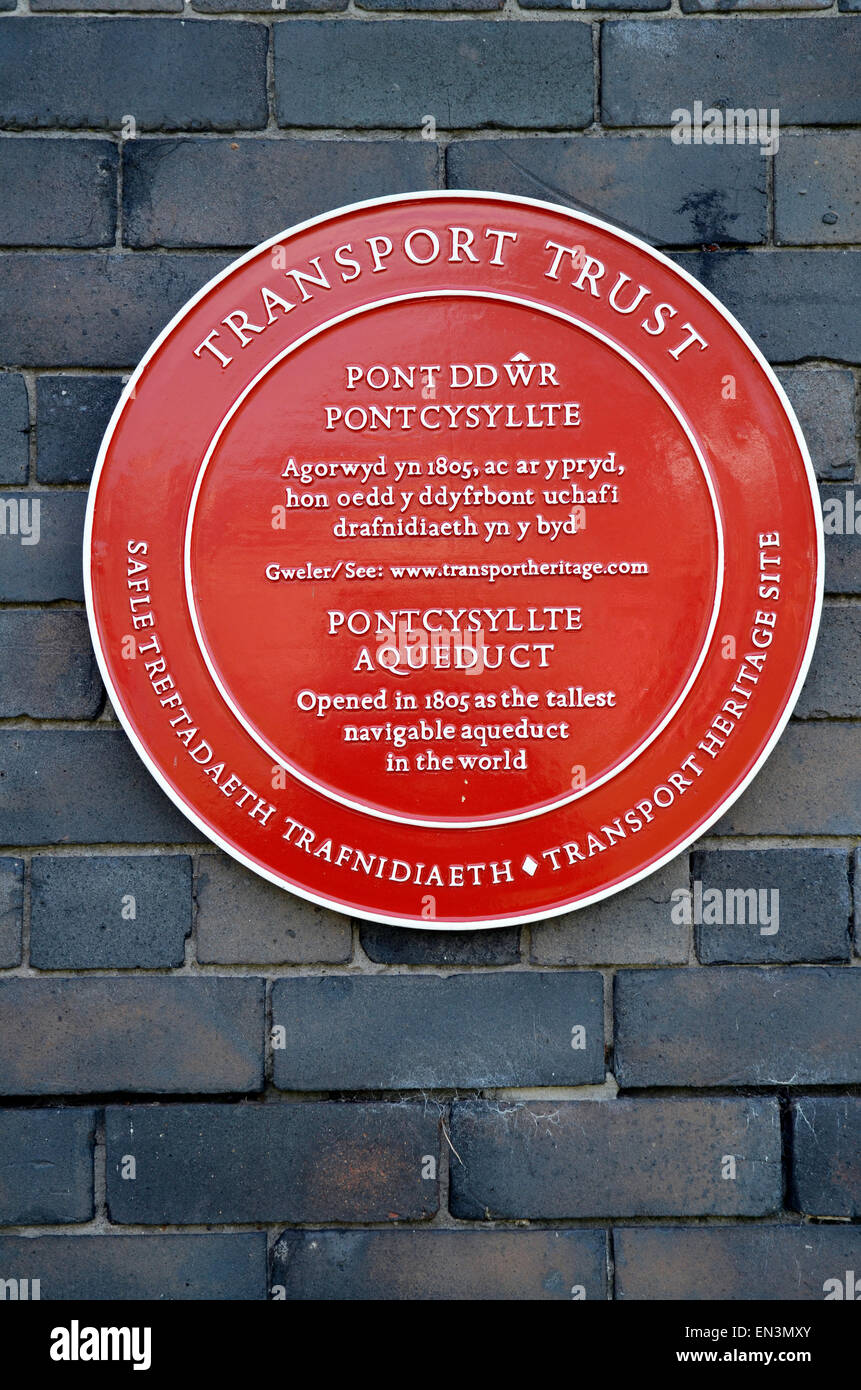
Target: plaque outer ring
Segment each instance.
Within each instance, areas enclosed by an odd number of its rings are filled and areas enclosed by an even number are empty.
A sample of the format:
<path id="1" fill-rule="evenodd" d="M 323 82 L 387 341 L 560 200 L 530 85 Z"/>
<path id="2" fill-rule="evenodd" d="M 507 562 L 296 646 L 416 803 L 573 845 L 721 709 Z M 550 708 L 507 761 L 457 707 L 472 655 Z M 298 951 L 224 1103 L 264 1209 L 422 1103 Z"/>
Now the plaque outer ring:
<path id="1" fill-rule="evenodd" d="M 290 226 L 235 259 L 188 300 L 153 341 L 128 380 L 111 417 L 97 457 L 90 488 L 84 528 L 83 563 L 85 597 L 91 637 L 102 680 L 121 726 L 150 774 L 178 809 L 209 841 L 256 874 L 318 906 L 385 924 L 429 930 L 484 930 L 548 920 L 600 902 L 652 875 L 685 851 L 732 807 L 763 767 L 787 726 L 807 675 L 818 633 L 824 593 L 824 535 L 817 483 L 809 452 L 793 409 L 780 382 L 759 348 L 732 313 L 694 276 L 645 241 L 603 219 L 541 200 L 476 190 L 437 190 L 386 196 L 349 204 Z M 286 239 L 354 212 L 392 205 L 471 199 L 512 207 L 536 208 L 604 232 L 649 256 L 695 290 L 730 327 L 764 373 L 791 426 L 806 473 L 816 534 L 816 571 L 814 599 L 807 642 L 796 677 L 771 732 L 748 771 L 711 812 L 693 825 L 682 841 L 626 877 L 585 896 L 534 911 L 520 912 L 478 920 L 472 917 L 422 920 L 418 917 L 382 912 L 319 893 L 264 866 L 222 836 L 182 797 L 152 757 L 125 710 L 105 652 L 96 616 L 92 555 L 94 514 L 106 460 L 117 425 L 148 363 L 190 311 L 239 268 Z"/>

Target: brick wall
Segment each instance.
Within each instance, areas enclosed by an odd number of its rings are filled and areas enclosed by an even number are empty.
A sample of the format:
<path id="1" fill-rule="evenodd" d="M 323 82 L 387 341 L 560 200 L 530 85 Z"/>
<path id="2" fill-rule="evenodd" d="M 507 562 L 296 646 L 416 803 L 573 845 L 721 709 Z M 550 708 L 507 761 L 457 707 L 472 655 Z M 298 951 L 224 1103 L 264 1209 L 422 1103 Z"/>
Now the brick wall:
<path id="1" fill-rule="evenodd" d="M 822 1298 L 824 1281 L 861 1267 L 861 962 L 853 929 L 853 870 L 861 871 L 861 537 L 845 524 L 827 538 L 826 601 L 818 653 L 795 716 L 763 773 L 708 837 L 661 872 L 597 907 L 521 931 L 413 932 L 348 920 L 283 894 L 210 849 L 146 774 L 106 702 L 88 640 L 79 557 L 86 490 L 100 437 L 126 374 L 170 315 L 236 253 L 304 217 L 367 197 L 422 188 L 488 188 L 584 207 L 668 249 L 737 314 L 777 367 L 807 434 L 824 495 L 854 517 L 861 148 L 858 0 L 611 0 L 582 9 L 540 0 L 28 0 L 0 0 L 0 497 L 40 500 L 40 543 L 0 534 L 0 1279 L 40 1279 L 42 1297 L 290 1298 Z M 780 146 L 773 159 L 743 145 L 677 146 L 667 137 L 671 111 L 698 101 L 780 109 Z M 688 884 L 780 890 L 779 932 L 673 921 L 672 892 Z M 588 1046 L 571 1049 L 571 1025 L 584 1024 Z"/>

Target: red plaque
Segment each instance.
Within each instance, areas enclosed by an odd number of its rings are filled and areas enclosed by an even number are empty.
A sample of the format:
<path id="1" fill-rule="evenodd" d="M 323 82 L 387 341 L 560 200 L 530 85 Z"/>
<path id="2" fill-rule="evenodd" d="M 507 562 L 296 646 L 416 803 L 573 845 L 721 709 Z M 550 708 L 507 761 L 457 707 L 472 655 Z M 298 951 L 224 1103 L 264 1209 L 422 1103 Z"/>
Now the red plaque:
<path id="1" fill-rule="evenodd" d="M 162 333 L 132 377 L 105 436 L 91 492 L 84 557 L 91 624 L 105 684 L 134 745 L 171 799 L 217 844 L 268 879 L 330 908 L 412 927 L 482 927 L 544 918 L 598 900 L 655 870 L 707 829 L 755 776 L 787 721 L 809 663 L 821 606 L 822 538 L 814 478 L 799 427 L 775 377 L 739 324 L 683 270 L 630 235 L 548 204 L 481 193 L 436 193 L 375 200 L 310 221 L 255 249 L 202 289 Z"/>

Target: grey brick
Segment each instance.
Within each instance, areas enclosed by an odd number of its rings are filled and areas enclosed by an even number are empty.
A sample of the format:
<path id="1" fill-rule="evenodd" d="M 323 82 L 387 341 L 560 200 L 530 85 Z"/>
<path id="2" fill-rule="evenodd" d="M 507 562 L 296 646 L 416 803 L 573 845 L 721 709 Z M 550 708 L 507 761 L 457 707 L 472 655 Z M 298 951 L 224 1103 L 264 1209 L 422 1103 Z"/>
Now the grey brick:
<path id="1" fill-rule="evenodd" d="M 191 929 L 192 889 L 191 860 L 183 855 L 102 856 L 34 856 L 31 871 L 30 962 L 39 970 L 176 967 L 184 962 L 184 941 Z"/>
<path id="2" fill-rule="evenodd" d="M 190 843 L 202 841 L 203 835 L 174 807 L 141 762 L 124 733 L 111 730 L 6 730 L 0 731 L 0 778 L 5 792 L 0 799 L 0 842 L 12 845 L 71 843 Z"/>
<path id="3" fill-rule="evenodd" d="M 124 239 L 132 246 L 251 246 L 306 218 L 346 204 L 388 194 L 436 187 L 437 145 L 421 140 L 205 140 L 142 140 L 126 144 L 124 152 Z"/>
<path id="4" fill-rule="evenodd" d="M 86 1300 L 261 1300 L 267 1298 L 267 1245 L 265 1232 L 221 1234 L 154 1235 L 56 1235 L 31 1238 L 0 1235 L 0 1268 L 14 1270 L 17 1278 L 39 1279 L 41 1301 Z"/>
<path id="5" fill-rule="evenodd" d="M 733 1301 L 769 1300 L 782 1301 L 823 1300 L 827 1281 L 837 1276 L 842 1280 L 847 1268 L 861 1269 L 861 1229 L 760 1224 L 690 1229 L 621 1228 L 614 1232 L 615 1266 L 615 1298 L 628 1300 Z"/>
<path id="6" fill-rule="evenodd" d="M 472 12 L 498 10 L 503 7 L 504 0 L 355 0 L 359 9 L 382 11 L 398 11 L 421 12 L 444 10 L 450 12 Z"/>
<path id="7" fill-rule="evenodd" d="M 804 11 L 827 9 L 831 7 L 832 0 L 680 0 L 682 13 L 705 13 L 741 11 L 799 10 Z"/>
<path id="8" fill-rule="evenodd" d="M 350 919 L 296 897 L 254 874 L 226 856 L 204 855 L 200 860 L 197 883 L 197 957 L 201 962 L 227 964 L 294 964 L 335 963 L 349 960 L 353 951 Z"/>
<path id="9" fill-rule="evenodd" d="M 0 256 L 0 358 L 24 365 L 56 367 L 65 365 L 123 367 L 138 360 L 174 313 L 226 264 L 224 256 L 37 252 L 26 254 L 13 252 Z M 36 29 L 51 21 L 39 20 Z M 234 29 L 233 22 L 222 27 Z"/>
<path id="10" fill-rule="evenodd" d="M 753 834 L 852 835 L 861 831 L 861 746 L 856 725 L 835 721 L 819 723 L 790 722 L 767 762 L 747 789 L 710 832 L 717 835 Z"/>
<path id="11" fill-rule="evenodd" d="M 820 486 L 825 538 L 825 593 L 861 593 L 861 490 L 832 487 Z"/>
<path id="12" fill-rule="evenodd" d="M 101 140 L 36 138 L 18 139 L 0 138 L 0 183 L 11 192 L 0 204 L 0 243 L 7 246 L 50 245 L 85 247 L 108 245 L 114 241 L 116 223 L 117 145 Z"/>
<path id="13" fill-rule="evenodd" d="M 861 849 L 856 849 L 853 858 L 853 872 L 852 876 L 854 907 L 854 933 L 856 954 L 861 955 Z"/>
<path id="14" fill-rule="evenodd" d="M 106 1113 L 107 1193 L 111 1221 L 136 1224 L 256 1222 L 344 1222 L 413 1220 L 431 1217 L 438 1208 L 438 1179 L 422 1177 L 423 1158 L 438 1154 L 437 1108 L 416 1104 L 297 1103 L 108 1108 Z M 118 1172 L 125 1153 L 136 1157 L 136 1181 L 123 1181 Z"/>
<path id="15" fill-rule="evenodd" d="M 690 108 L 693 95 L 707 107 L 718 104 L 744 108 L 779 108 L 781 124 L 845 124 L 861 115 L 861 90 L 852 75 L 857 63 L 859 33 L 847 20 L 833 19 L 823 25 L 801 25 L 791 18 L 765 18 L 754 24 L 719 17 L 698 22 L 672 19 L 653 25 L 623 19 L 602 25 L 602 112 L 607 125 L 670 125 L 673 108 Z M 761 158 L 757 149 L 748 148 L 752 160 Z"/>
<path id="16" fill-rule="evenodd" d="M 592 137 L 465 140 L 449 144 L 446 154 L 447 180 L 449 188 L 488 188 L 515 195 L 544 199 L 605 217 L 658 244 L 683 245 L 705 242 L 764 242 L 767 228 L 765 160 L 752 166 L 749 151 L 734 146 L 676 147 L 666 139 L 627 135 Z M 662 189 L 660 198 L 655 198 L 655 187 Z"/>
<path id="17" fill-rule="evenodd" d="M 861 640 L 861 604 L 849 606 L 826 605 L 823 609 L 821 625 L 811 666 L 795 711 L 796 717 L 861 717 L 861 672 L 858 667 L 857 656 Z"/>
<path id="18" fill-rule="evenodd" d="M 853 479 L 855 474 L 856 450 L 855 385 L 852 372 L 842 369 L 822 369 L 790 368 L 778 371 L 777 375 L 787 394 L 798 418 L 818 477 L 824 479 Z"/>
<path id="19" fill-rule="evenodd" d="M 88 1221 L 93 1215 L 93 1164 L 95 1111 L 87 1109 L 62 1109 L 0 1110 L 0 1222 L 6 1225 L 56 1224 Z M 8 1277 L 12 1272 L 4 1270 L 3 1276 Z"/>
<path id="20" fill-rule="evenodd" d="M 117 12 L 180 12 L 183 7 L 183 0 L 30 0 L 30 7 L 33 12 L 48 11 L 66 11 L 75 12 L 80 11 L 112 13 Z"/>
<path id="21" fill-rule="evenodd" d="M 747 900 L 740 909 L 732 899 L 732 916 L 744 916 L 744 922 L 704 922 L 696 927 L 697 953 L 703 963 L 757 963 L 844 960 L 850 959 L 848 858 L 845 851 L 819 848 L 765 849 L 761 850 L 697 851 L 692 858 L 692 876 L 704 895 L 715 889 L 723 894 L 719 917 L 727 916 L 727 889 L 752 890 L 757 894 L 753 923 Z M 762 934 L 763 924 L 769 932 L 775 921 L 763 922 L 760 907 L 770 920 L 777 905 L 777 933 Z"/>
<path id="22" fill-rule="evenodd" d="M 764 1215 L 781 1206 L 781 1149 L 779 1109 L 774 1099 L 673 1099 L 529 1102 L 515 1105 L 484 1101 L 454 1102 L 452 1109 L 451 1140 L 460 1161 L 451 1155 L 451 1214 L 464 1219 L 690 1215 Z M 726 1156 L 735 1157 L 737 1176 L 733 1181 L 721 1176 Z"/>
<path id="23" fill-rule="evenodd" d="M 263 1083 L 264 982 L 251 979 L 157 977 L 125 977 L 53 979 L 0 978 L 0 1094 L 29 1095 L 112 1091 L 201 1093 L 262 1090 Z"/>
<path id="24" fill-rule="evenodd" d="M 5 857 L 0 859 L 0 968 L 14 967 L 21 962 L 21 946 L 24 866 L 22 860 Z"/>
<path id="25" fill-rule="evenodd" d="M 221 13 L 237 11 L 247 13 L 264 13 L 271 17 L 277 17 L 279 13 L 341 11 L 347 8 L 348 0 L 278 0 L 277 8 L 271 0 L 191 0 L 193 9 L 201 13 Z"/>
<path id="26" fill-rule="evenodd" d="M 531 961 L 541 965 L 673 964 L 687 962 L 690 949 L 690 926 L 672 921 L 672 892 L 689 884 L 688 855 L 682 855 L 628 889 L 592 906 L 580 909 L 543 923 L 534 924 L 531 929 Z"/>
<path id="27" fill-rule="evenodd" d="M 434 115 L 441 130 L 468 127 L 561 128 L 582 127 L 591 122 L 593 70 L 591 34 L 589 25 L 524 24 L 514 21 L 484 22 L 467 20 L 456 23 L 394 19 L 383 26 L 360 25 L 348 20 L 300 20 L 274 27 L 277 117 L 280 126 L 420 129 L 426 114 Z"/>
<path id="28" fill-rule="evenodd" d="M 790 1204 L 794 1209 L 815 1216 L 857 1219 L 861 1214 L 861 1097 L 827 1097 L 805 1096 L 792 1104 L 792 1174 Z"/>
<path id="29" fill-rule="evenodd" d="M 857 1040 L 861 1011 L 861 989 L 857 972 L 847 967 L 721 967 L 652 971 L 621 971 L 616 978 L 615 1074 L 620 1087 L 851 1084 L 861 1080 Z"/>
<path id="30" fill-rule="evenodd" d="M 14 373 L 0 372 L 0 484 L 19 484 L 27 481 L 29 467 L 29 410 L 26 386 L 23 376 Z"/>
<path id="31" fill-rule="evenodd" d="M 5 21 L 0 32 L 0 121 L 8 127 L 120 128 L 126 115 L 132 115 L 139 129 L 226 130 L 262 127 L 266 122 L 266 31 L 258 24 L 238 22 L 224 25 L 142 18 L 85 19 L 45 17 L 36 25 L 27 19 L 15 17 Z"/>
<path id="32" fill-rule="evenodd" d="M 87 499 L 84 493 L 4 491 L 0 500 L 0 600 L 31 602 L 65 599 L 82 600 L 84 596 L 82 562 L 83 527 Z"/>
<path id="33" fill-rule="evenodd" d="M 120 376 L 98 375 L 91 376 L 48 375 L 37 378 L 37 473 L 41 483 L 78 483 L 90 480 L 102 438 L 122 389 Z"/>
<path id="34" fill-rule="evenodd" d="M 794 244 L 819 244 L 857 242 L 861 239 L 861 132 L 847 130 L 838 132 L 820 132 L 788 133 L 782 136 L 775 160 L 775 234 L 778 242 Z"/>
<path id="35" fill-rule="evenodd" d="M 26 716 L 38 718 L 93 719 L 101 709 L 104 693 L 90 641 L 86 616 L 83 612 L 64 610 L 0 610 L 0 648 L 3 652 L 3 663 L 0 667 L 0 717 Z"/>
<path id="36" fill-rule="evenodd" d="M 832 358 L 848 362 L 861 362 L 861 252 L 844 250 L 805 251 L 784 249 L 780 250 L 680 253 L 673 258 L 697 278 L 736 316 L 770 362 L 788 363 L 810 357 Z M 834 20 L 824 24 L 803 25 L 804 29 L 831 27 Z M 746 22 L 745 29 L 759 29 L 764 21 Z"/>
<path id="37" fill-rule="evenodd" d="M 517 928 L 460 931 L 404 929 L 371 922 L 360 922 L 360 942 L 365 953 L 373 961 L 386 964 L 462 965 L 504 965 L 517 963 L 520 959 L 519 932 Z"/>
<path id="38" fill-rule="evenodd" d="M 670 9 L 670 0 L 585 0 L 585 4 L 576 6 L 578 11 L 591 9 L 603 11 L 623 10 L 628 11 L 657 11 Z M 545 0 L 517 0 L 522 9 L 569 10 L 573 7 L 570 0 Z"/>
<path id="39" fill-rule="evenodd" d="M 274 1051 L 274 1083 L 285 1090 L 376 1089 L 545 1085 L 573 1085 L 604 1081 L 602 979 L 596 974 L 563 975 L 547 972 L 466 973 L 445 978 L 429 976 L 332 976 L 277 980 L 273 986 L 272 1020 L 286 1029 L 286 1047 Z M 585 1031 L 583 1049 L 572 1046 L 572 1029 L 579 1024 Z"/>
<path id="40" fill-rule="evenodd" d="M 275 1246 L 273 1284 L 284 1288 L 286 1300 L 486 1301 L 495 1300 L 570 1300 L 578 1285 L 587 1301 L 607 1298 L 606 1237 L 604 1231 L 570 1230 L 462 1230 L 286 1231 Z"/>

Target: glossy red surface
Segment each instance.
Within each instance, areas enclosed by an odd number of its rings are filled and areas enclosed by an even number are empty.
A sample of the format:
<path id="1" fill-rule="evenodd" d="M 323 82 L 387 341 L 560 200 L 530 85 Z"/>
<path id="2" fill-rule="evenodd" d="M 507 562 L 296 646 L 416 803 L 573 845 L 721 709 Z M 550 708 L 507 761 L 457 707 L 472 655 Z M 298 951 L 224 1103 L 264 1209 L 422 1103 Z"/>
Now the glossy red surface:
<path id="1" fill-rule="evenodd" d="M 277 882 L 338 909 L 417 926 L 479 926 L 551 915 L 616 890 L 663 862 L 715 819 L 761 763 L 792 706 L 814 638 L 822 580 L 818 515 L 801 437 L 771 372 L 725 311 L 670 263 L 625 234 L 558 208 L 495 196 L 436 194 L 358 205 L 299 228 L 243 258 L 184 309 L 140 366 L 108 432 L 93 489 L 87 548 L 91 620 L 110 694 L 140 752 L 175 800 L 216 842 Z"/>

